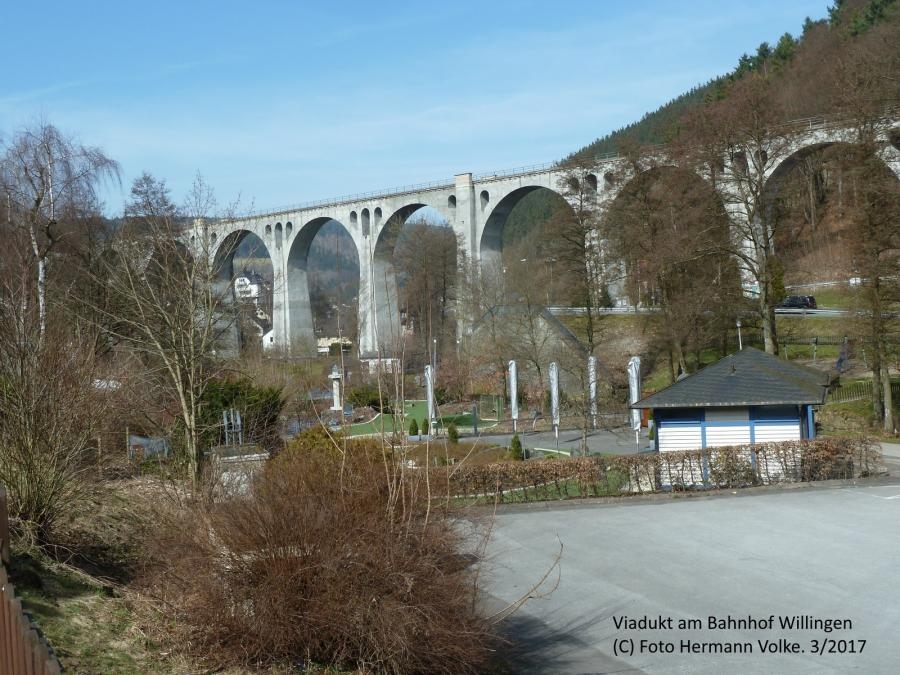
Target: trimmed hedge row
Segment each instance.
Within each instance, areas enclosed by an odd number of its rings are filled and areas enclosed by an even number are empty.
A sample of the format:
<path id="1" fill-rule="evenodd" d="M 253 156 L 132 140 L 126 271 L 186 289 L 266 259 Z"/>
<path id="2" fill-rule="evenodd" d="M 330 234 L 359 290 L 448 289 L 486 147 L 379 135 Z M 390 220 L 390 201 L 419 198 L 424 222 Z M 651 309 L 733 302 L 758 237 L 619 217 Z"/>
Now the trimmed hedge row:
<path id="1" fill-rule="evenodd" d="M 880 467 L 881 454 L 879 446 L 869 438 L 824 438 L 820 439 L 734 446 L 702 450 L 616 456 L 594 456 L 578 458 L 499 463 L 479 466 L 459 465 L 432 469 L 436 483 L 447 486 L 451 495 L 468 500 L 488 499 L 504 502 L 534 501 L 650 493 L 673 490 L 696 490 L 863 477 L 875 473 Z"/>

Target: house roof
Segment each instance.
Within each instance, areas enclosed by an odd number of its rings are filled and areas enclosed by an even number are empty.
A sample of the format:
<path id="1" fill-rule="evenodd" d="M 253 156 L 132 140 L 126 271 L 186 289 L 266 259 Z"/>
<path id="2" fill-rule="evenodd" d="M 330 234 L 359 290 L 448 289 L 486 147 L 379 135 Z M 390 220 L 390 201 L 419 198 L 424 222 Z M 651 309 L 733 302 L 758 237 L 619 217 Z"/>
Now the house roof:
<path id="1" fill-rule="evenodd" d="M 753 348 L 749 347 L 722 359 L 652 395 L 646 397 L 631 406 L 637 408 L 729 407 L 753 405 L 824 404 L 829 379 L 826 373 L 792 363 Z"/>

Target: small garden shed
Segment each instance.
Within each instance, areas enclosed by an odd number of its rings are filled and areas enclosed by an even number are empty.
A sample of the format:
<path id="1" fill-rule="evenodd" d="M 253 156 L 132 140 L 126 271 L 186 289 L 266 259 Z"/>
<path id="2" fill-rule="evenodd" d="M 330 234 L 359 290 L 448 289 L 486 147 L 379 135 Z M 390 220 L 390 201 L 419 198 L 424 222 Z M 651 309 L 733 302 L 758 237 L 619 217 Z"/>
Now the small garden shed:
<path id="1" fill-rule="evenodd" d="M 795 364 L 752 348 L 745 348 L 633 404 L 632 408 L 652 410 L 656 430 L 654 444 L 658 452 L 698 449 L 754 443 L 795 440 L 816 437 L 813 406 L 824 404 L 829 378 L 827 373 Z"/>

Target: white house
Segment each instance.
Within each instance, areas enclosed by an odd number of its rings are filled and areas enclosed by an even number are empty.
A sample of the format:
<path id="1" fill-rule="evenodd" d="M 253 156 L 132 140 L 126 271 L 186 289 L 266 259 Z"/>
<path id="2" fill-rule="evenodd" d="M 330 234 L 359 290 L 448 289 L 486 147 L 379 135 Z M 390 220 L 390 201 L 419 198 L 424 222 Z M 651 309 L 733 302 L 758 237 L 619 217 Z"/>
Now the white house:
<path id="1" fill-rule="evenodd" d="M 237 300 L 244 302 L 251 302 L 257 305 L 263 302 L 265 293 L 269 290 L 269 285 L 261 275 L 254 271 L 244 270 L 240 275 L 236 276 L 233 283 L 235 296 Z"/>
<path id="2" fill-rule="evenodd" d="M 632 408 L 652 410 L 655 427 L 655 449 L 660 452 L 710 448 L 734 445 L 815 438 L 814 406 L 824 404 L 829 378 L 827 373 L 795 364 L 752 348 L 745 348 L 633 404 Z"/>

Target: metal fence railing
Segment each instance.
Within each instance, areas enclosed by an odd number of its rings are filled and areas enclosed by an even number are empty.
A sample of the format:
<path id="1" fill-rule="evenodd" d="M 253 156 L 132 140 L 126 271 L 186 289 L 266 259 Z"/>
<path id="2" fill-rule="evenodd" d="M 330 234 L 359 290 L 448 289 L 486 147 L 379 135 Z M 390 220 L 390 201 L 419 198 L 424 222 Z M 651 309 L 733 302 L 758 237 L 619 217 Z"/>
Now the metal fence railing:
<path id="1" fill-rule="evenodd" d="M 829 403 L 840 403 L 870 399 L 873 394 L 873 383 L 870 379 L 866 381 L 853 382 L 846 384 L 830 388 L 826 401 Z M 895 401 L 900 396 L 900 380 L 891 382 L 891 390 Z"/>
<path id="2" fill-rule="evenodd" d="M 15 596 L 15 590 L 8 577 L 5 565 L 9 564 L 9 534 L 6 490 L 0 487 L 0 550 L 2 550 L 2 564 L 0 568 L 0 626 L 0 675 L 59 675 L 62 671 L 62 667 L 49 644 L 32 622 L 30 618 L 23 610 L 21 600 Z"/>

